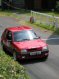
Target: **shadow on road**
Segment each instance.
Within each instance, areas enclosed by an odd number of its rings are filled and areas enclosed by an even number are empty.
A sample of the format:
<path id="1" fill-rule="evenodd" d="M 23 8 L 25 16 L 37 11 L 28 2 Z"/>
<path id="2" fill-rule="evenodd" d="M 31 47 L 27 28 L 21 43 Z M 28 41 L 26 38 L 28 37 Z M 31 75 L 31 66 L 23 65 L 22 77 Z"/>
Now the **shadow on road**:
<path id="1" fill-rule="evenodd" d="M 51 35 L 50 35 L 46 41 L 47 44 L 52 45 L 59 45 L 59 35 L 55 34 L 55 32 Z"/>
<path id="2" fill-rule="evenodd" d="M 44 59 L 31 59 L 23 60 L 19 60 L 18 62 L 23 65 L 29 64 L 33 64 L 43 62 L 47 61 L 43 58 Z"/>

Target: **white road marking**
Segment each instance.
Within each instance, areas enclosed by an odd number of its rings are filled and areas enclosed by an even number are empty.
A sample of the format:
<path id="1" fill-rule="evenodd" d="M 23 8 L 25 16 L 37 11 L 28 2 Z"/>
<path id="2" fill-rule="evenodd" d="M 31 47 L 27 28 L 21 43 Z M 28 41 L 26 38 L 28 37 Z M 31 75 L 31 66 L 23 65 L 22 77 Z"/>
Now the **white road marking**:
<path id="1" fill-rule="evenodd" d="M 44 40 L 58 40 L 59 38 L 48 38 L 46 39 L 41 39 Z"/>

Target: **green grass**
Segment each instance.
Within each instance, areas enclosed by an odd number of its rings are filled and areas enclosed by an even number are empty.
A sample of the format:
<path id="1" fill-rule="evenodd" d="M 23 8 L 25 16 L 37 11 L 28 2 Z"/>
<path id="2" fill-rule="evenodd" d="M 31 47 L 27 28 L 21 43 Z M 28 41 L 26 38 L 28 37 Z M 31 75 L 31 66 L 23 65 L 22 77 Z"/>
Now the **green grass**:
<path id="1" fill-rule="evenodd" d="M 59 18 L 59 13 L 55 12 L 48 12 L 47 14 L 55 16 L 58 16 Z"/>
<path id="2" fill-rule="evenodd" d="M 29 79 L 29 78 L 26 73 L 25 68 L 17 62 L 12 59 L 13 58 L 8 55 L 4 53 L 6 52 L 2 52 L 4 51 L 0 49 L 0 79 Z"/>
<path id="3" fill-rule="evenodd" d="M 36 23 L 37 22 L 31 23 L 27 21 L 22 21 L 21 24 L 23 23 L 23 25 L 28 25 L 33 27 L 42 29 L 43 30 L 47 30 L 53 32 L 54 32 L 54 33 L 59 35 L 59 28 L 55 28 L 55 26 L 42 24 Z"/>
<path id="4" fill-rule="evenodd" d="M 28 15 L 30 15 L 30 11 L 20 9 L 18 10 L 11 10 L 9 9 L 5 10 L 1 10 L 0 8 L 0 16 L 8 16 L 20 19 L 21 18 L 20 14 L 23 14 L 27 16 Z"/>
<path id="5" fill-rule="evenodd" d="M 12 11 L 8 10 L 1 10 L 0 8 L 0 16 L 8 16 L 12 15 Z"/>
<path id="6" fill-rule="evenodd" d="M 55 28 L 55 26 L 42 24 L 34 23 L 32 24 L 37 26 L 35 27 L 40 27 L 45 29 L 48 30 L 55 32 L 54 33 L 59 35 L 59 28 Z"/>
<path id="7" fill-rule="evenodd" d="M 55 30 L 55 27 L 51 25 L 48 25 L 40 23 L 41 24 L 37 23 L 34 23 L 34 25 L 35 25 L 42 28 L 53 31 Z"/>
<path id="8" fill-rule="evenodd" d="M 59 16 L 59 12 L 53 11 L 41 11 L 41 13 L 44 13 L 55 16 Z"/>
<path id="9" fill-rule="evenodd" d="M 13 17 L 19 19 L 21 17 L 17 15 L 16 16 L 15 12 L 14 12 L 11 10 L 0 10 L 0 16 L 6 16 Z"/>
<path id="10" fill-rule="evenodd" d="M 53 31 L 54 33 L 59 35 L 59 28 L 57 28 L 51 24 L 48 25 L 48 24 L 45 24 L 45 22 L 50 21 L 50 22 L 54 22 L 55 21 L 55 18 L 49 18 L 49 20 L 48 20 L 48 18 L 45 17 L 45 16 L 43 16 L 43 15 L 40 17 L 40 15 L 38 14 L 36 15 L 36 14 L 33 14 L 34 15 L 34 23 L 27 22 L 28 24 L 32 24 L 32 26 L 34 26 L 38 28 L 40 27 L 40 28 L 43 28 L 47 30 Z M 45 13 L 50 15 L 53 15 L 53 16 L 59 16 L 59 13 L 50 11 L 50 12 L 42 12 L 42 13 Z M 59 20 L 58 21 L 59 22 Z M 42 18 L 41 18 L 42 17 Z"/>
<path id="11" fill-rule="evenodd" d="M 59 28 L 57 28 L 54 32 L 59 35 Z"/>

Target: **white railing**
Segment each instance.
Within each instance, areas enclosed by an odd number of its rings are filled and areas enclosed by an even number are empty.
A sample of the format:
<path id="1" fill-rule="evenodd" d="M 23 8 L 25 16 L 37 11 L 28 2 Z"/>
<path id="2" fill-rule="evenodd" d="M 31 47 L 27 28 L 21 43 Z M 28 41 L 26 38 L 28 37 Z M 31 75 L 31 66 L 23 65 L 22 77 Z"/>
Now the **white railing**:
<path id="1" fill-rule="evenodd" d="M 31 12 L 31 16 L 33 16 L 35 20 L 35 22 L 44 24 L 49 25 L 55 26 L 57 29 L 59 26 L 59 17 L 53 16 L 55 15 L 50 15 L 43 13 L 32 11 Z"/>

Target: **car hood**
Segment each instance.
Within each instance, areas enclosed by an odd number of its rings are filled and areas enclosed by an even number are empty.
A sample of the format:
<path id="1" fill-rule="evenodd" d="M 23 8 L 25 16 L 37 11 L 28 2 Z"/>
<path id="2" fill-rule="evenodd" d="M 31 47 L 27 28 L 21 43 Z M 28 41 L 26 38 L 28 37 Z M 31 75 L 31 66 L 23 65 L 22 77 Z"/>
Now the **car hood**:
<path id="1" fill-rule="evenodd" d="M 21 49 L 25 49 L 36 48 L 47 46 L 47 45 L 43 40 L 39 39 L 37 40 L 33 40 L 20 42 L 13 42 L 13 43 L 17 48 Z"/>

